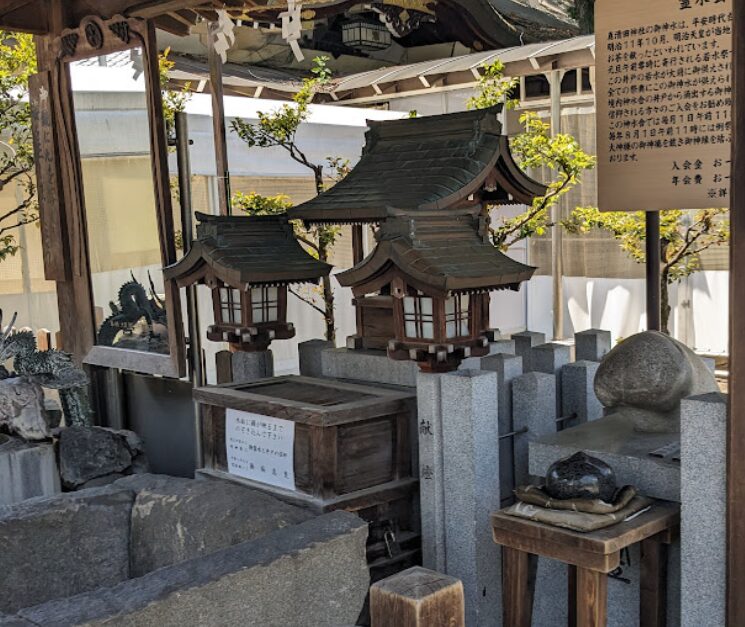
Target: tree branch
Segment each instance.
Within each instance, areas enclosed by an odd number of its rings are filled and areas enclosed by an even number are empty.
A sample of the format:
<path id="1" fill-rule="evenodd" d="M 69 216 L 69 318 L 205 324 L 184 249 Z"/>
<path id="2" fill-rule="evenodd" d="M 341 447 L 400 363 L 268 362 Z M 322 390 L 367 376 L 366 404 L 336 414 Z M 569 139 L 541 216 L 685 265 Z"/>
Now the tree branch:
<path id="1" fill-rule="evenodd" d="M 288 291 L 293 295 L 303 302 L 310 306 L 326 318 L 327 312 L 319 307 L 309 299 L 301 295 L 297 292 L 293 290 L 293 288 L 288 286 Z"/>

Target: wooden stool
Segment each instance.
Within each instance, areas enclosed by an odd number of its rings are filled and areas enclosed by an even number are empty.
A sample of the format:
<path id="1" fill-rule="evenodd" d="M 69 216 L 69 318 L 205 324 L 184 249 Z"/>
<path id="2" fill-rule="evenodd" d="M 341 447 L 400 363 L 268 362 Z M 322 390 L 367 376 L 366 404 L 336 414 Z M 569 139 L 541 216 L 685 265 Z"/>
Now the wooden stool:
<path id="1" fill-rule="evenodd" d="M 656 501 L 651 509 L 630 521 L 592 532 L 581 533 L 511 516 L 501 511 L 492 515 L 493 540 L 503 547 L 502 572 L 504 624 L 513 627 L 531 627 L 537 561 L 537 555 L 567 563 L 569 579 L 569 627 L 604 627 L 607 622 L 607 575 L 619 566 L 622 549 L 641 542 L 640 627 L 663 627 L 666 623 L 666 584 L 667 548 L 678 529 L 680 521 L 680 506 L 676 503 Z"/>

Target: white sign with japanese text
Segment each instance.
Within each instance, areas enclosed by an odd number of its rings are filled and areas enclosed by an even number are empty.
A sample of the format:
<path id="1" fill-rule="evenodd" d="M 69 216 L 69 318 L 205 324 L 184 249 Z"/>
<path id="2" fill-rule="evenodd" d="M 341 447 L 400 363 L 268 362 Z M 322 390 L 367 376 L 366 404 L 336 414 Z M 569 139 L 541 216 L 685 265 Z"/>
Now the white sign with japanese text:
<path id="1" fill-rule="evenodd" d="M 601 210 L 647 210 L 725 208 L 729 206 L 732 86 L 732 0 L 597 0 L 596 5 L 596 89 L 598 144 L 598 202 Z"/>
<path id="2" fill-rule="evenodd" d="M 270 485 L 295 490 L 294 467 L 294 422 L 276 418 L 228 408 L 226 412 L 226 442 L 228 469 L 231 474 Z"/>

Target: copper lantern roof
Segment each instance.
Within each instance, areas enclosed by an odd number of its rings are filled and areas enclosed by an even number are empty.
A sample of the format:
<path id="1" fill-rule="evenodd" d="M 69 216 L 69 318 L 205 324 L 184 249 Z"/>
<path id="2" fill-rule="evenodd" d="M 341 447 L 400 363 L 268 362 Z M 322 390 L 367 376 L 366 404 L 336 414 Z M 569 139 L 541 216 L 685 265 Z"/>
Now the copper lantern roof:
<path id="1" fill-rule="evenodd" d="M 377 246 L 369 256 L 354 268 L 336 275 L 341 285 L 353 287 L 356 295 L 370 293 L 379 289 L 381 285 L 389 281 L 393 267 L 406 276 L 409 284 L 428 294 L 446 294 L 450 292 L 474 292 L 501 289 L 517 290 L 521 282 L 530 280 L 536 269 L 512 259 L 493 246 L 486 234 L 485 218 L 462 212 L 439 212 L 392 215 L 379 229 Z"/>
<path id="2" fill-rule="evenodd" d="M 215 279 L 235 287 L 262 284 L 287 284 L 303 282 L 316 282 L 331 271 L 331 266 L 314 258 L 303 249 L 294 235 L 292 228 L 284 216 L 215 216 L 198 213 L 197 238 L 187 255 L 178 262 L 164 270 L 165 280 L 175 280 L 181 287 L 201 281 L 209 283 Z"/>

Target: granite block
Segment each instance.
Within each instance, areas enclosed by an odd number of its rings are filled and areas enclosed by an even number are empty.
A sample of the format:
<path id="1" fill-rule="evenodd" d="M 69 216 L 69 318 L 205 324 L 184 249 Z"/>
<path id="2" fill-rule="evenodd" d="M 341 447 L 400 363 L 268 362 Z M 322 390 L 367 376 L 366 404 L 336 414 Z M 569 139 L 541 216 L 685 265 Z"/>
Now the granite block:
<path id="1" fill-rule="evenodd" d="M 526 331 L 514 334 L 511 337 L 515 344 L 515 354 L 523 358 L 523 366 L 524 372 L 532 371 L 530 360 L 531 352 L 532 348 L 545 343 L 546 339 L 545 334 L 537 332 Z"/>
<path id="2" fill-rule="evenodd" d="M 417 374 L 419 370 L 417 364 L 411 361 L 398 361 L 390 359 L 384 351 L 366 350 L 352 350 L 344 348 L 323 350 L 322 355 L 323 377 L 343 379 L 354 381 L 415 387 L 417 383 Z"/>
<path id="3" fill-rule="evenodd" d="M 562 369 L 561 376 L 562 395 L 561 393 L 562 405 L 561 416 L 566 417 L 576 413 L 577 419 L 571 422 L 574 425 L 595 420 L 603 416 L 603 407 L 595 394 L 594 387 L 594 378 L 599 366 L 598 362 L 583 360 L 565 365 Z M 562 426 L 567 427 L 571 423 L 565 422 Z"/>
<path id="4" fill-rule="evenodd" d="M 681 569 L 682 626 L 725 625 L 726 575 L 726 433 L 727 411 L 726 397 L 719 392 L 687 398 L 681 402 Z"/>
<path id="5" fill-rule="evenodd" d="M 0 505 L 9 505 L 34 497 L 51 496 L 60 492 L 61 488 L 55 453 L 53 445 L 48 443 L 36 444 L 27 443 L 19 438 L 9 437 L 3 442 L 6 436 L 0 435 Z"/>
<path id="6" fill-rule="evenodd" d="M 443 464 L 443 447 L 441 399 L 441 382 L 442 374 L 418 372 L 417 377 L 418 454 L 419 462 L 422 557 L 424 567 L 441 572 L 445 572 L 445 518 Z"/>
<path id="7" fill-rule="evenodd" d="M 265 351 L 248 352 L 242 351 L 235 352 L 231 354 L 232 376 L 232 383 L 248 383 L 266 378 L 274 377 L 274 367 L 273 354 L 271 350 Z"/>
<path id="8" fill-rule="evenodd" d="M 446 559 L 446 573 L 463 581 L 466 610 L 466 624 L 480 627 L 501 626 L 501 551 L 491 538 L 490 514 L 500 508 L 499 481 L 499 447 L 494 445 L 498 441 L 497 373 L 480 371 L 459 371 L 444 374 L 441 378 L 441 411 L 442 415 Z"/>
<path id="9" fill-rule="evenodd" d="M 515 431 L 528 430 L 516 436 L 514 440 L 514 450 L 515 484 L 519 486 L 529 484 L 529 444 L 538 438 L 556 432 L 556 407 L 555 403 L 556 391 L 556 380 L 555 376 L 543 373 L 531 372 L 522 375 L 514 379 L 512 383 L 513 415 L 513 425 Z"/>
<path id="10" fill-rule="evenodd" d="M 330 341 L 318 339 L 314 339 L 298 344 L 299 368 L 300 375 L 310 377 L 317 378 L 323 376 L 322 357 L 323 350 L 334 348 L 334 343 Z"/>
<path id="11" fill-rule="evenodd" d="M 512 381 L 523 374 L 521 357 L 508 354 L 496 354 L 484 358 L 482 362 L 482 370 L 497 372 L 497 398 L 500 436 L 514 432 L 512 388 Z M 515 484 L 514 467 L 514 437 L 503 437 L 499 441 L 500 479 L 500 493 L 503 506 L 511 503 Z"/>
<path id="12" fill-rule="evenodd" d="M 611 335 L 609 331 L 594 329 L 590 329 L 575 334 L 575 357 L 577 361 L 593 361 L 597 362 L 602 361 L 603 357 L 611 350 Z"/>

